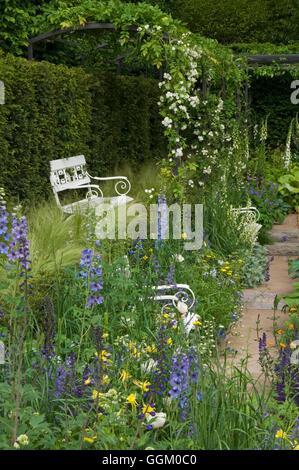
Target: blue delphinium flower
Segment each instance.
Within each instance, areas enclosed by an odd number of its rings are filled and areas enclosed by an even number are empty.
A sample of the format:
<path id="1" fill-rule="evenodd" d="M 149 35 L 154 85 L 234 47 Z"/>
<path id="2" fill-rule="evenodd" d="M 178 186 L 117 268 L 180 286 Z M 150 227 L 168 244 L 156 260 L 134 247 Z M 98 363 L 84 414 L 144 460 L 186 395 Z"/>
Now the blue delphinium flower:
<path id="1" fill-rule="evenodd" d="M 82 278 L 86 280 L 87 287 L 89 291 L 89 295 L 87 300 L 86 307 L 89 308 L 103 303 L 103 296 L 101 295 L 103 287 L 103 283 L 102 278 L 103 274 L 101 262 L 101 256 L 93 253 L 95 252 L 91 249 L 86 249 L 82 251 L 80 265 L 81 269 L 79 275 Z"/>
<path id="2" fill-rule="evenodd" d="M 30 271 L 29 249 L 28 230 L 26 217 L 21 217 L 19 220 L 16 215 L 13 214 L 12 219 L 12 223 L 10 240 L 8 254 L 8 259 L 13 262 L 19 262 L 23 272 L 27 272 Z"/>
<path id="3" fill-rule="evenodd" d="M 191 348 L 188 353 L 179 353 L 172 358 L 172 365 L 169 383 L 170 388 L 169 395 L 173 400 L 178 400 L 178 403 L 181 410 L 181 417 L 182 421 L 186 421 L 189 410 L 189 397 L 192 385 L 198 382 L 199 365 L 194 352 Z M 201 393 L 197 392 L 198 401 L 202 399 Z"/>

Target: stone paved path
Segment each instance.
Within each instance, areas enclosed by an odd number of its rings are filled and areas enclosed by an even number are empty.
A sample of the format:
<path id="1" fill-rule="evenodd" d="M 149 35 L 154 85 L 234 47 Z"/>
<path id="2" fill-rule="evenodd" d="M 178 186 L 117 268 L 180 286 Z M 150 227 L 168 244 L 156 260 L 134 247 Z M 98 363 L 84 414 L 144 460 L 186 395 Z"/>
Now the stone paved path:
<path id="1" fill-rule="evenodd" d="M 297 225 L 296 214 L 288 215 L 283 224 L 274 226 L 271 232 L 275 244 L 267 246 L 270 257 L 273 256 L 273 260 L 270 265 L 270 280 L 258 288 L 252 289 L 246 289 L 243 295 L 244 305 L 244 309 L 242 317 L 239 322 L 235 324 L 226 340 L 226 346 L 237 351 L 233 361 L 234 364 L 238 363 L 242 358 L 248 357 L 248 369 L 256 379 L 261 374 L 261 370 L 258 360 L 258 341 L 257 326 L 261 332 L 266 332 L 269 345 L 274 348 L 273 327 L 274 312 L 273 307 L 274 299 L 277 294 L 284 294 L 291 291 L 293 280 L 288 277 L 288 259 L 299 256 L 299 229 Z M 284 322 L 287 318 L 286 314 L 280 311 L 276 315 L 277 327 L 283 326 Z M 281 308 L 284 302 L 280 302 L 279 307 Z"/>

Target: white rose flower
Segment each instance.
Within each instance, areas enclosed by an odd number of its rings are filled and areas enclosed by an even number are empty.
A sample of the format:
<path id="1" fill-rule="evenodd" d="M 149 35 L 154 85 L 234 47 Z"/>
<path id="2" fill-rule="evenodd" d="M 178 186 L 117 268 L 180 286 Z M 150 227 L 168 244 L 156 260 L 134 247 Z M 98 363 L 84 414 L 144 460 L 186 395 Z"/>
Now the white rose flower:
<path id="1" fill-rule="evenodd" d="M 175 151 L 176 157 L 181 157 L 183 156 L 183 152 L 182 148 L 180 148 L 176 149 L 176 153 Z"/>
<path id="2" fill-rule="evenodd" d="M 166 128 L 167 127 L 171 126 L 172 122 L 173 122 L 171 118 L 167 117 L 166 116 L 162 122 L 162 126 L 163 124 Z"/>

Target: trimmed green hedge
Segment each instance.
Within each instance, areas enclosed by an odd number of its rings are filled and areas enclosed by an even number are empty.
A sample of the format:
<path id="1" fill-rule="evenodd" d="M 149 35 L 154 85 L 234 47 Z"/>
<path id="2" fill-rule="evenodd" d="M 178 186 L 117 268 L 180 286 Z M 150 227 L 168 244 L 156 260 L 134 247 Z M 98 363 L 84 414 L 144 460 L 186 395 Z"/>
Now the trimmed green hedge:
<path id="1" fill-rule="evenodd" d="M 287 43 L 298 39 L 299 33 L 299 15 L 298 0 L 182 0 L 145 0 L 149 3 L 160 6 L 164 10 L 170 12 L 173 16 L 185 22 L 190 30 L 194 32 L 198 32 L 205 36 L 217 39 L 222 43 L 239 42 L 258 42 Z M 139 0 L 134 0 L 135 4 Z"/>
<path id="2" fill-rule="evenodd" d="M 155 81 L 143 78 L 114 76 L 110 74 L 94 77 L 79 68 L 69 68 L 42 62 L 32 62 L 10 56 L 1 56 L 0 61 L 0 79 L 5 82 L 6 105 L 0 105 L 0 183 L 10 195 L 29 200 L 38 200 L 51 191 L 49 180 L 49 160 L 63 158 L 84 153 L 94 174 L 102 175 L 112 171 L 115 166 L 126 161 L 134 164 L 163 155 L 165 147 L 157 104 L 159 91 Z"/>
<path id="3" fill-rule="evenodd" d="M 155 80 L 142 77 L 136 77 L 116 75 L 112 73 L 105 73 L 94 78 L 91 91 L 93 96 L 92 111 L 92 129 L 90 147 L 92 154 L 91 162 L 92 170 L 99 174 L 123 163 L 128 163 L 132 165 L 159 158 L 165 155 L 166 143 L 164 139 L 158 107 L 159 89 Z"/>

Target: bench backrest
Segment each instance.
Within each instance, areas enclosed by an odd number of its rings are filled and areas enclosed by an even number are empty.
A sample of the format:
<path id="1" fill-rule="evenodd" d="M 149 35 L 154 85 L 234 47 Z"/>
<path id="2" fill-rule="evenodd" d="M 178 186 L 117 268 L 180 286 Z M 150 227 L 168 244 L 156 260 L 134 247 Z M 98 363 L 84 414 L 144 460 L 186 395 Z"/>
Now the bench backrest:
<path id="1" fill-rule="evenodd" d="M 50 179 L 52 187 L 54 194 L 69 189 L 73 189 L 78 188 L 82 185 L 86 185 L 90 183 L 91 180 L 89 176 L 86 171 L 86 161 L 84 155 L 80 155 L 78 156 L 50 161 Z"/>

